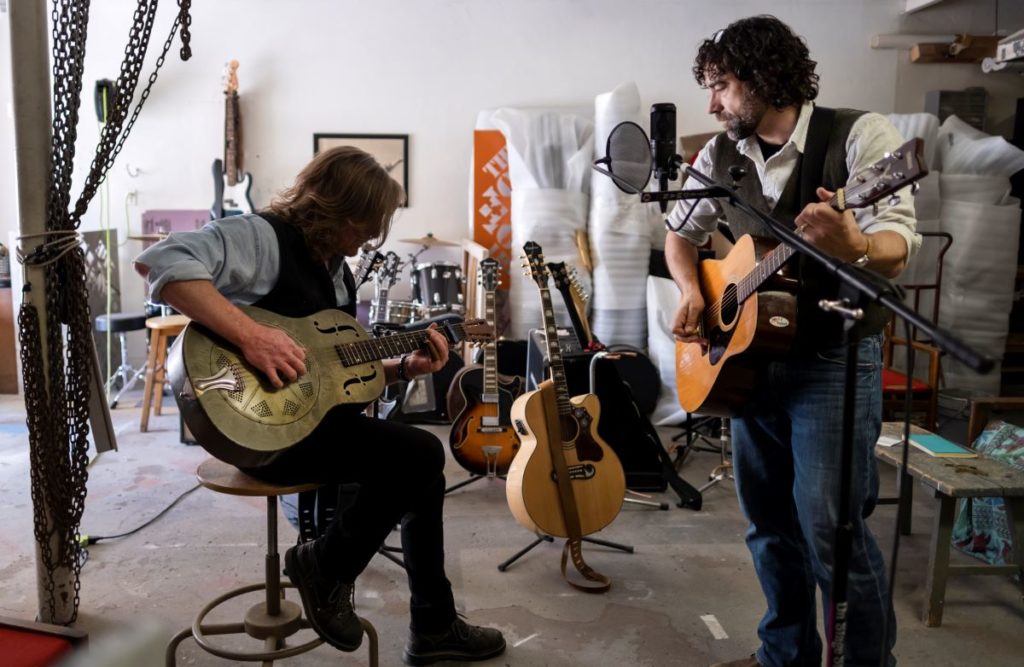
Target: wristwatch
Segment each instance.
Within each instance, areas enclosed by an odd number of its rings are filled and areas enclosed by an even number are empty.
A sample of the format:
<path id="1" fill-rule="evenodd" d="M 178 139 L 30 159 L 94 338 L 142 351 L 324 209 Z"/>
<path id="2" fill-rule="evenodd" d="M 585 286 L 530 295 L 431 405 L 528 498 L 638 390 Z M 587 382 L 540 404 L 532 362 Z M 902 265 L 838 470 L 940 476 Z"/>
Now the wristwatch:
<path id="1" fill-rule="evenodd" d="M 864 254 L 852 262 L 854 266 L 863 268 L 870 262 L 871 240 L 870 235 L 864 235 L 867 243 Z"/>

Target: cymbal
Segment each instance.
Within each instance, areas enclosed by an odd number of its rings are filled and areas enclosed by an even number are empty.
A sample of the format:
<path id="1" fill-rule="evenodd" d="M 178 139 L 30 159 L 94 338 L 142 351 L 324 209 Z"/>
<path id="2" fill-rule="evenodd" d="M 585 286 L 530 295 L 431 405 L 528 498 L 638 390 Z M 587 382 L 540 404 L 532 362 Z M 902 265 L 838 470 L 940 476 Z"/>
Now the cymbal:
<path id="1" fill-rule="evenodd" d="M 168 234 L 153 233 L 149 234 L 128 235 L 128 239 L 132 240 L 147 241 L 160 241 L 167 238 Z"/>
<path id="2" fill-rule="evenodd" d="M 397 242 L 407 243 L 431 247 L 436 246 L 460 246 L 460 243 L 444 240 L 434 237 L 433 233 L 428 233 L 426 236 L 418 238 L 400 239 Z"/>

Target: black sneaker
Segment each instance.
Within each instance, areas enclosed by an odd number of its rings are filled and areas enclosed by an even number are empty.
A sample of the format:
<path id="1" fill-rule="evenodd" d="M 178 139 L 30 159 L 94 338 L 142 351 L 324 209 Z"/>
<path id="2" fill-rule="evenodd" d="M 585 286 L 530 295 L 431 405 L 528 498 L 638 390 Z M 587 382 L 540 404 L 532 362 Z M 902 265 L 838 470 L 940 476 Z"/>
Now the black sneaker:
<path id="1" fill-rule="evenodd" d="M 403 653 L 403 660 L 410 665 L 427 665 L 444 660 L 473 661 L 485 660 L 502 654 L 507 646 L 501 633 L 496 629 L 470 625 L 460 618 L 456 618 L 446 632 L 438 635 L 429 635 L 412 633 Z"/>
<path id="2" fill-rule="evenodd" d="M 363 636 L 363 627 L 353 608 L 354 587 L 352 582 L 334 581 L 321 575 L 317 566 L 312 542 L 306 542 L 289 548 L 285 554 L 286 573 L 299 592 L 305 613 L 316 633 L 327 643 L 343 651 L 352 652 L 360 647 Z"/>

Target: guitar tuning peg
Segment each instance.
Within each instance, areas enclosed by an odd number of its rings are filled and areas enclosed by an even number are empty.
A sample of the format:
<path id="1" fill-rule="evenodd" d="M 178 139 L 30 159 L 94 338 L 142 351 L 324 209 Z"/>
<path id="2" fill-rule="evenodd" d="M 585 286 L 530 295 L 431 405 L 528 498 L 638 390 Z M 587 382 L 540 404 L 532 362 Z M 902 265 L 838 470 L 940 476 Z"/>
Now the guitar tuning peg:
<path id="1" fill-rule="evenodd" d="M 920 190 L 920 186 L 919 182 L 916 181 L 911 184 L 911 193 L 916 195 L 919 190 Z"/>
<path id="2" fill-rule="evenodd" d="M 889 206 L 896 206 L 902 201 L 899 195 L 894 194 L 888 198 L 888 202 Z"/>

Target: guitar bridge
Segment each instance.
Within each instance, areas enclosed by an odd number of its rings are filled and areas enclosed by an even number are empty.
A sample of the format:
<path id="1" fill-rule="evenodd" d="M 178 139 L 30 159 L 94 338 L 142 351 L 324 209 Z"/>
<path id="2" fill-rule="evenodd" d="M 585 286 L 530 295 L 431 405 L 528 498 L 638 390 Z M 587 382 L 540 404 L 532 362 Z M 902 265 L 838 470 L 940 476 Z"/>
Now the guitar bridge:
<path id="1" fill-rule="evenodd" d="M 230 391 L 232 392 L 240 390 L 240 383 L 229 365 L 223 367 L 215 374 L 206 378 L 200 378 L 195 380 L 192 384 L 197 397 L 202 396 L 205 392 L 213 390 Z"/>

